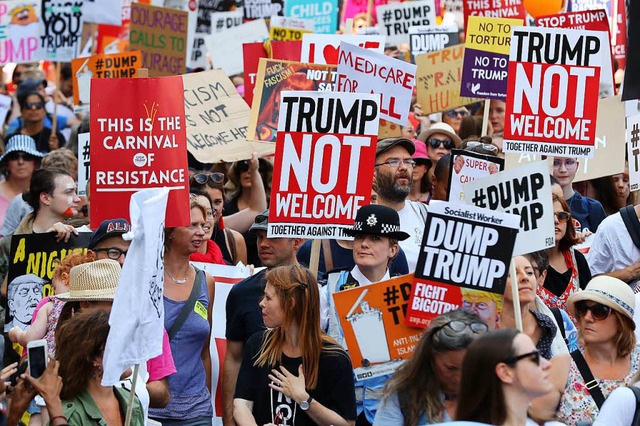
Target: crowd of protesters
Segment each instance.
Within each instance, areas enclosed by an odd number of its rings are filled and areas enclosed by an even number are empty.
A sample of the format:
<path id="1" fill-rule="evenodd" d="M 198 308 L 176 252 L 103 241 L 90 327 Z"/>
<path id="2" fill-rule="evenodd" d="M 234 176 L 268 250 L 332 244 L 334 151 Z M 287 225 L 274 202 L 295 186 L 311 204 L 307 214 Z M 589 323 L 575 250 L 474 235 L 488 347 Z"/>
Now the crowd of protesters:
<path id="1" fill-rule="evenodd" d="M 354 241 L 322 239 L 317 276 L 310 271 L 311 243 L 300 238 L 275 238 L 267 236 L 273 161 L 257 157 L 232 163 L 202 164 L 189 154 L 190 225 L 164 229 L 164 327 L 161 355 L 146 362 L 131 400 L 132 370 L 123 371 L 120 386 L 102 387 L 103 355 L 109 330 L 109 315 L 130 243 L 122 237 L 132 228 L 122 217 L 105 220 L 97 229 L 89 230 L 90 200 L 77 194 L 77 134 L 88 118 L 74 115 L 66 99 L 72 95 L 68 80 L 53 90 L 37 64 L 19 64 L 12 73 L 13 106 L 6 119 L 0 162 L 0 275 L 4 308 L 11 302 L 12 286 L 7 281 L 12 235 L 50 233 L 63 242 L 83 231 L 92 231 L 87 252 L 61 258 L 53 274 L 54 295 L 40 299 L 28 329 L 15 326 L 6 333 L 0 389 L 5 399 L 2 424 L 103 425 L 144 424 L 209 426 L 215 418 L 211 387 L 220 384 L 224 425 L 341 425 L 414 426 L 458 421 L 462 424 L 519 425 L 639 425 L 640 417 L 640 352 L 637 341 L 636 287 L 640 279 L 640 249 L 631 229 L 640 227 L 640 207 L 630 189 L 628 172 L 576 182 L 580 158 L 550 158 L 555 244 L 549 249 L 514 257 L 515 278 L 519 297 L 507 290 L 501 312 L 492 298 L 466 300 L 461 309 L 447 312 L 432 320 L 409 358 L 392 374 L 356 381 L 332 295 L 351 288 L 369 285 L 416 271 L 430 203 L 447 200 L 453 148 L 501 158 L 506 103 L 495 100 L 455 108 L 426 116 L 415 100 L 401 136 L 377 141 L 371 204 L 359 208 L 352 227 L 345 231 Z M 221 371 L 214 371 L 210 353 L 215 292 L 214 278 L 191 262 L 252 266 L 256 273 L 233 286 L 226 300 L 226 351 Z M 51 360 L 39 379 L 25 373 L 22 346 L 44 338 Z M 68 65 L 62 65 L 62 75 L 70 74 Z M 488 123 L 481 116 L 488 105 Z"/>

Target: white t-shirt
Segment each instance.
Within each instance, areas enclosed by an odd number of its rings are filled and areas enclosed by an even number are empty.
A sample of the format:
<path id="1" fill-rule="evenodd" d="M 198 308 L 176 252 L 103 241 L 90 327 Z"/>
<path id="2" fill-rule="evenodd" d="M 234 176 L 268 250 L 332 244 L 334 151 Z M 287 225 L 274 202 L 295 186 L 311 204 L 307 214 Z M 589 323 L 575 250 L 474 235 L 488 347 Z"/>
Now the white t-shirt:
<path id="1" fill-rule="evenodd" d="M 623 269 L 631 265 L 640 260 L 640 250 L 636 247 L 631 238 L 621 217 L 620 213 L 616 213 L 603 220 L 599 226 L 586 258 L 592 275 L 607 273 Z M 640 280 L 636 280 L 631 284 L 635 286 Z"/>
<path id="2" fill-rule="evenodd" d="M 593 426 L 631 426 L 636 408 L 636 399 L 632 390 L 626 387 L 619 387 L 612 392 L 608 397 L 599 412 Z M 639 386 L 640 382 L 636 382 L 633 386 Z"/>
<path id="3" fill-rule="evenodd" d="M 403 241 L 399 241 L 399 245 L 405 253 L 410 274 L 415 271 L 423 236 L 427 214 L 427 206 L 423 203 L 406 200 L 403 208 L 397 212 L 399 216 L 401 230 L 410 234 L 409 238 Z"/>

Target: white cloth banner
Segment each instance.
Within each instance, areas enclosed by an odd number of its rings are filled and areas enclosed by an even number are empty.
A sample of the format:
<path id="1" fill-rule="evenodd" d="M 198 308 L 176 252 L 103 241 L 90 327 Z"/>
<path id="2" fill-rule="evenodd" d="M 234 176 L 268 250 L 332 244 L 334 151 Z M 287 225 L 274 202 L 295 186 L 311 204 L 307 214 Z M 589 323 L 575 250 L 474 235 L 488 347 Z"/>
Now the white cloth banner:
<path id="1" fill-rule="evenodd" d="M 169 192 L 168 188 L 152 188 L 137 192 L 130 199 L 130 213 L 132 231 L 124 236 L 132 236 L 132 242 L 127 254 L 109 319 L 110 329 L 103 357 L 104 374 L 102 380 L 102 386 L 111 386 L 119 382 L 122 372 L 133 365 L 142 363 L 162 353 L 162 335 L 164 327 L 163 287 L 164 269 L 163 261 L 165 216 Z"/>

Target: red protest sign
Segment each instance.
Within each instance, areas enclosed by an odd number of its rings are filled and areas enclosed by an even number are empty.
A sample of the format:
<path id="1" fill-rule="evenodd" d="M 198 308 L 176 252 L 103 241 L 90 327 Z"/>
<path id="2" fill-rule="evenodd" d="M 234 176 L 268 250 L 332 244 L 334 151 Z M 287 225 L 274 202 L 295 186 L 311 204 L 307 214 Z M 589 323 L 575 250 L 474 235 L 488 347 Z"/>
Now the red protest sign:
<path id="1" fill-rule="evenodd" d="M 601 32 L 542 28 L 514 27 L 511 43 L 507 97 L 510 101 L 506 105 L 504 137 L 504 152 L 524 152 L 567 157 L 592 157 L 594 152 L 598 100 L 601 82 L 602 50 L 608 51 L 606 35 Z"/>
<path id="2" fill-rule="evenodd" d="M 479 16 L 499 18 L 503 18 L 526 19 L 526 12 L 522 0 L 466 0 L 463 2 L 465 27 L 469 16 Z"/>
<path id="3" fill-rule="evenodd" d="M 91 165 L 90 187 L 92 204 L 91 227 L 96 229 L 103 220 L 129 216 L 129 199 L 134 192 L 146 188 L 169 187 L 171 190 L 167 207 L 166 227 L 187 226 L 190 222 L 186 140 L 183 84 L 181 76 L 161 78 L 139 79 L 94 79 L 91 86 L 91 137 L 90 152 L 92 160 Z"/>
<path id="4" fill-rule="evenodd" d="M 590 10 L 537 17 L 535 24 L 542 27 L 557 28 L 578 29 L 600 31 L 609 31 L 609 24 L 606 10 L 601 9 L 597 10 Z"/>
<path id="5" fill-rule="evenodd" d="M 284 91 L 281 96 L 268 230 L 269 237 L 332 238 L 343 239 L 348 238 L 341 230 L 352 226 L 359 207 L 369 203 L 371 192 L 379 119 L 379 95 L 369 94 L 299 91 Z"/>

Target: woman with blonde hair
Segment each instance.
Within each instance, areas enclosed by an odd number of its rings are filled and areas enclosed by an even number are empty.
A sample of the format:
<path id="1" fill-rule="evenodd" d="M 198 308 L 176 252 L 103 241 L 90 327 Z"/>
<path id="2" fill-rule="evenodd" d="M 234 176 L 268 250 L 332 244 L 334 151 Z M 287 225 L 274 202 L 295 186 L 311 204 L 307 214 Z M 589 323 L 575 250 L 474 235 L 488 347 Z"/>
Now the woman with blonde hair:
<path id="1" fill-rule="evenodd" d="M 267 272 L 264 296 L 260 304 L 266 331 L 256 333 L 247 341 L 237 383 L 234 402 L 234 419 L 238 425 L 273 424 L 318 425 L 354 425 L 356 412 L 352 365 L 346 352 L 320 328 L 320 298 L 316 279 L 307 269 L 299 265 L 275 267 Z"/>

